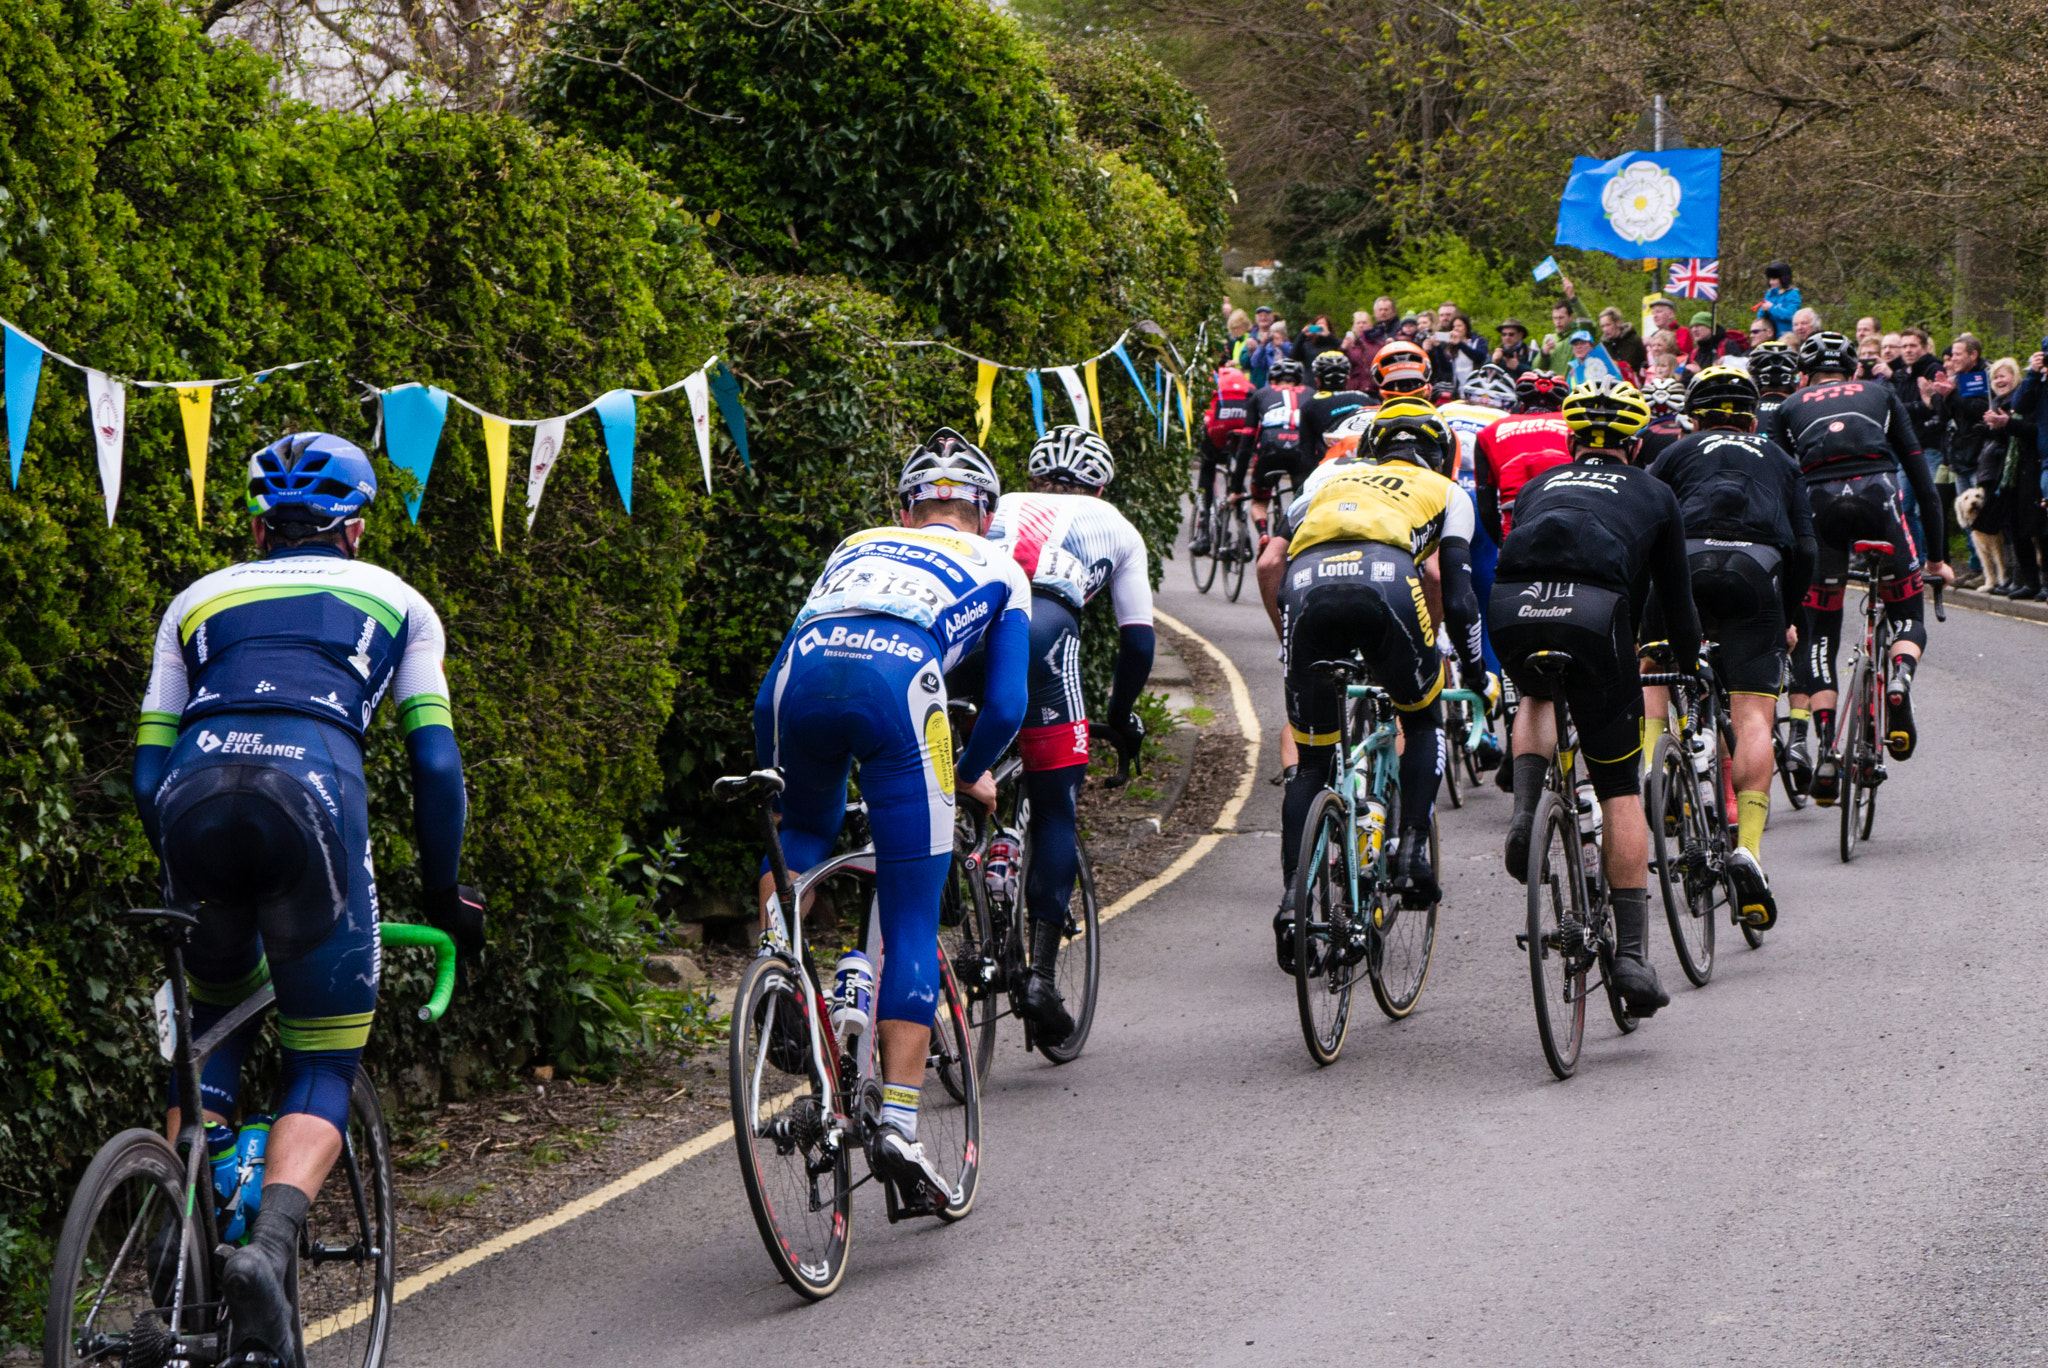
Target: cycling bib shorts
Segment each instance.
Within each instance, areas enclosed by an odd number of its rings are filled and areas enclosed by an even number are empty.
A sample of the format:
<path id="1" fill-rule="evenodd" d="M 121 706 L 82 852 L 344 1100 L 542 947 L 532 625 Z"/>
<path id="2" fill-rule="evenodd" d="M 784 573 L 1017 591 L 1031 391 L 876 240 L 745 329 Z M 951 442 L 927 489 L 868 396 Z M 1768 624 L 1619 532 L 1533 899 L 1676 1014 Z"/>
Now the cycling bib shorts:
<path id="1" fill-rule="evenodd" d="M 211 714 L 186 728 L 173 747 L 157 798 L 167 896 L 171 906 L 196 912 L 201 922 L 186 953 L 197 1028 L 203 1032 L 265 983 L 274 983 L 283 1056 L 283 1093 L 277 1112 L 310 1112 L 341 1128 L 347 1123 L 349 1090 L 374 1016 L 380 967 L 376 892 L 363 770 L 357 743 L 344 727 L 302 715 L 269 712 Z M 232 1116 L 244 1057 L 256 1033 L 251 1024 L 209 1058 L 201 1084 L 206 1107 Z"/>
<path id="2" fill-rule="evenodd" d="M 1879 590 L 1886 617 L 1894 624 L 1896 638 L 1926 647 L 1920 545 L 1905 510 L 1901 476 L 1882 470 L 1826 479 L 1809 472 L 1806 485 L 1818 547 L 1814 577 L 1805 599 L 1809 627 L 1797 663 L 1795 688 L 1804 695 L 1836 689 L 1836 663 L 1849 564 L 1854 541 L 1887 541 L 1894 547 L 1890 556 L 1878 558 Z"/>
<path id="3" fill-rule="evenodd" d="M 1443 666 L 1414 560 L 1399 549 L 1375 542 L 1321 542 L 1291 559 L 1279 593 L 1286 710 L 1297 741 L 1306 746 L 1333 746 L 1339 734 L 1344 699 L 1335 687 L 1309 669 L 1316 661 L 1347 658 L 1356 650 L 1368 664 L 1374 680 L 1402 712 L 1417 712 L 1434 704 L 1443 686 Z"/>
<path id="4" fill-rule="evenodd" d="M 1088 725 L 1082 689 L 1080 624 L 1078 616 L 1064 601 L 1042 592 L 1033 596 L 1028 680 L 1029 702 L 1018 743 L 1025 771 L 1036 772 L 1086 764 L 1089 757 Z"/>
<path id="5" fill-rule="evenodd" d="M 1783 557 L 1777 548 L 1756 543 L 1690 538 L 1687 543 L 1693 595 L 1703 638 L 1718 643 L 1718 672 L 1728 691 L 1775 698 L 1781 692 L 1787 669 L 1784 610 L 1778 579 L 1783 572 Z M 1642 631 L 1643 642 L 1662 640 L 1666 634 L 1657 600 L 1653 597 Z"/>
<path id="6" fill-rule="evenodd" d="M 784 771 L 781 838 L 790 869 L 798 873 L 828 858 L 842 826 L 850 768 L 856 760 L 876 853 L 876 897 L 885 952 L 878 997 L 880 1018 L 930 1025 L 938 1002 L 937 910 L 953 847 L 955 803 L 952 740 L 937 641 L 930 633 L 897 616 L 871 613 L 811 620 L 791 633 L 763 683 L 754 709 L 757 755 Z"/>
<path id="7" fill-rule="evenodd" d="M 1551 699 L 1557 690 L 1553 678 L 1530 668 L 1530 658 L 1542 650 L 1568 653 L 1573 663 L 1560 682 L 1597 797 L 1604 799 L 1635 795 L 1640 789 L 1639 763 L 1643 706 L 1629 601 L 1624 594 L 1590 585 L 1568 582 L 1522 582 L 1502 580 L 1495 583 L 1488 612 L 1496 648 L 1518 691 L 1525 698 Z"/>

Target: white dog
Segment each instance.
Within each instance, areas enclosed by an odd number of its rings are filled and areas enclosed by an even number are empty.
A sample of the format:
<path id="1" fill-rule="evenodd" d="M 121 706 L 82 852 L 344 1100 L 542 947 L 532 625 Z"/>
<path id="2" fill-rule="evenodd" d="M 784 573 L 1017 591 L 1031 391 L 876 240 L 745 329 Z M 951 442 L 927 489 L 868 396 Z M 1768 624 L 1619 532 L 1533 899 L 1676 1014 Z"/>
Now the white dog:
<path id="1" fill-rule="evenodd" d="M 1984 488 L 1974 486 L 1957 494 L 1956 509 L 1959 524 L 1970 533 L 1970 539 L 1984 568 L 1986 588 L 2007 584 L 2009 580 L 2003 536 L 1972 531 L 1982 512 L 1987 498 Z"/>

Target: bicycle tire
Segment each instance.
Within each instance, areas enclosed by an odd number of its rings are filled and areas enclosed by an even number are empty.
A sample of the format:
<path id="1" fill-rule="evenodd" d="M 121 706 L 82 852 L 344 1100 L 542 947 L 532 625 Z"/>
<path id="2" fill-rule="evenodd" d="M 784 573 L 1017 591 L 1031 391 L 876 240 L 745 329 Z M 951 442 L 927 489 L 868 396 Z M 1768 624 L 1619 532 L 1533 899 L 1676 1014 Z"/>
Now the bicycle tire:
<path id="1" fill-rule="evenodd" d="M 1072 901 L 1069 906 L 1068 932 L 1058 957 L 1055 981 L 1073 1019 L 1075 1027 L 1067 1039 L 1055 1047 L 1037 1041 L 1038 1052 L 1054 1064 L 1066 1064 L 1079 1057 L 1087 1041 L 1098 1000 L 1100 976 L 1100 940 L 1099 913 L 1090 860 L 1084 846 L 1076 846 L 1079 862 L 1074 897 L 1080 904 L 1080 916 L 1076 920 Z"/>
<path id="2" fill-rule="evenodd" d="M 1462 809 L 1463 801 L 1460 789 L 1459 777 L 1465 759 L 1462 732 L 1456 715 L 1447 718 L 1444 734 L 1447 754 L 1443 777 L 1447 797 L 1453 810 Z"/>
<path id="3" fill-rule="evenodd" d="M 1557 794 L 1548 789 L 1540 796 L 1534 816 L 1527 895 L 1526 943 L 1539 1038 L 1548 1065 L 1559 1080 L 1569 1079 L 1575 1071 L 1583 1045 L 1587 967 L 1571 943 L 1588 928 L 1583 878 L 1573 870 L 1581 857 L 1578 838 Z"/>
<path id="4" fill-rule="evenodd" d="M 1424 909 L 1404 909 L 1397 904 L 1388 907 L 1385 894 L 1376 894 L 1371 901 L 1379 932 L 1367 964 L 1375 1002 L 1390 1020 L 1402 1020 L 1411 1014 L 1425 986 L 1432 963 L 1434 939 L 1441 899 Z M 1442 875 L 1440 832 L 1433 812 L 1430 833 L 1431 865 Z M 1388 821 L 1398 820 L 1398 790 Z"/>
<path id="5" fill-rule="evenodd" d="M 1350 913 L 1348 876 L 1354 839 L 1339 796 L 1326 789 L 1317 795 L 1304 828 L 1303 845 L 1294 875 L 1296 998 L 1303 1037 L 1312 1058 L 1322 1067 L 1333 1063 L 1341 1052 L 1348 1029 L 1357 960 L 1350 951 L 1354 922 Z"/>
<path id="6" fill-rule="evenodd" d="M 298 1295 L 306 1368 L 379 1368 L 386 1355 L 394 1302 L 397 1229 L 389 1133 L 375 1089 L 366 1072 L 359 1067 L 351 1088 L 346 1149 L 310 1210 L 300 1245 Z"/>
<path id="7" fill-rule="evenodd" d="M 1851 706 L 1843 710 L 1842 720 L 1848 731 L 1841 739 L 1837 803 L 1840 809 L 1839 855 L 1842 863 L 1850 863 L 1854 858 L 1859 835 L 1857 797 L 1864 745 L 1863 734 L 1868 719 L 1864 693 L 1870 674 L 1866 661 L 1859 660 L 1852 675 L 1851 686 L 1846 694 Z"/>
<path id="8" fill-rule="evenodd" d="M 976 1198 L 981 1151 L 980 1085 L 965 998 L 950 965 L 941 954 L 941 1004 L 933 1024 L 924 1082 L 920 1097 L 917 1135 L 928 1156 L 953 1185 L 954 1193 L 937 1213 L 943 1222 L 956 1222 L 970 1213 Z M 934 1075 L 952 1075 L 963 1084 L 957 1094 L 952 1087 L 933 1087 Z"/>
<path id="9" fill-rule="evenodd" d="M 728 1058 L 735 1149 L 756 1223 L 772 1263 L 787 1285 L 805 1300 L 818 1301 L 836 1291 L 844 1277 L 850 1245 L 851 1191 L 848 1145 L 833 1142 L 837 1119 L 823 1109 L 832 1092 L 812 1051 L 794 1078 L 771 1061 L 774 1024 L 782 1012 L 794 1012 L 808 1044 L 829 1041 L 814 993 L 806 1003 L 804 981 L 791 962 L 779 955 L 763 955 L 750 962 L 735 993 Z"/>
<path id="10" fill-rule="evenodd" d="M 1256 548 L 1253 543 L 1249 516 L 1243 503 L 1232 504 L 1229 522 L 1233 533 L 1229 542 L 1230 556 L 1223 570 L 1227 600 L 1234 603 L 1239 599 L 1243 585 L 1246 566 L 1256 558 Z"/>
<path id="11" fill-rule="evenodd" d="M 1716 919 L 1711 902 L 1702 910 L 1695 894 L 1693 862 L 1685 848 L 1688 824 L 1681 769 L 1686 764 L 1674 738 L 1667 734 L 1657 738 L 1646 788 L 1652 845 L 1667 921 L 1682 970 L 1695 987 L 1704 987 L 1712 978 Z"/>
<path id="12" fill-rule="evenodd" d="M 159 1269 L 170 1239 L 181 1240 L 186 1283 L 177 1314 L 181 1329 L 190 1335 L 212 1328 L 201 1314 L 182 1309 L 211 1302 L 212 1263 L 199 1220 L 186 1211 L 185 1167 L 176 1149 L 157 1132 L 136 1128 L 119 1133 L 98 1151 L 75 1190 L 57 1242 L 45 1314 L 43 1351 L 45 1368 L 121 1362 L 140 1321 L 151 1322 L 144 1335 L 168 1336 L 169 1292 L 160 1300 L 152 1289 L 151 1254 L 156 1249 Z"/>
<path id="13" fill-rule="evenodd" d="M 977 1076 L 986 1077 L 992 1065 L 999 1017 L 1005 996 L 999 942 L 982 868 L 956 851 L 947 881 L 942 890 L 940 942 L 950 964 L 961 967 L 970 1033 L 974 1040 Z M 961 1087 L 958 1079 L 945 1079 L 948 1089 Z M 1022 865 L 1020 860 L 1019 884 L 1021 900 Z"/>
<path id="14" fill-rule="evenodd" d="M 1213 585 L 1218 567 L 1216 530 L 1213 504 L 1204 507 L 1198 494 L 1192 509 L 1190 547 L 1206 531 L 1210 548 L 1209 553 L 1198 555 L 1190 549 L 1189 560 L 1192 580 L 1199 593 L 1206 594 Z"/>
<path id="15" fill-rule="evenodd" d="M 1866 771 L 1859 790 L 1860 840 L 1870 840 L 1874 824 L 1878 787 L 1877 774 L 1882 769 L 1887 752 L 1888 712 L 1888 695 L 1883 669 L 1872 667 L 1869 678 L 1869 723 L 1865 740 Z M 1873 659 L 1884 660 L 1890 642 L 1881 635 L 1878 646 L 1879 654 Z"/>
<path id="16" fill-rule="evenodd" d="M 1789 805 L 1794 810 L 1804 810 L 1809 796 L 1796 788 L 1789 766 L 1789 739 L 1790 717 L 1776 719 L 1773 739 L 1775 764 L 1781 787 Z"/>

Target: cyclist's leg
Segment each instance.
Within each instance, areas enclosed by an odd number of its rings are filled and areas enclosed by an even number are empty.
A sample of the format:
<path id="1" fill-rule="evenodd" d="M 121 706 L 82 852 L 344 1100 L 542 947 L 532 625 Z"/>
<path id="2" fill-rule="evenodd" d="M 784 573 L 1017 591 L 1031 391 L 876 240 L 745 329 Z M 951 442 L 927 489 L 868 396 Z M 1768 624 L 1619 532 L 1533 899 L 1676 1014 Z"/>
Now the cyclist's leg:
<path id="1" fill-rule="evenodd" d="M 1798 678 L 1795 701 L 1803 694 L 1812 718 L 1816 751 L 1811 788 L 1817 803 L 1832 804 L 1838 782 L 1839 760 L 1834 756 L 1838 683 L 1836 669 L 1847 579 L 1849 545 L 1864 531 L 1844 481 L 1810 481 L 1807 492 L 1815 513 L 1816 563 L 1804 603 L 1808 633 L 1802 641 L 1794 664 Z"/>
<path id="2" fill-rule="evenodd" d="M 1521 617 L 1522 606 L 1562 606 L 1567 600 L 1550 601 L 1557 592 L 1575 587 L 1516 581 L 1496 581 L 1486 614 L 1505 670 L 1519 697 L 1510 730 L 1510 763 L 1514 806 L 1505 847 L 1505 864 L 1512 877 L 1523 880 L 1535 809 L 1558 744 L 1555 712 L 1548 679 L 1527 669 L 1528 658 L 1538 650 L 1565 649 L 1548 629 L 1549 618 Z"/>
<path id="3" fill-rule="evenodd" d="M 1020 992 L 1019 1011 L 1043 1031 L 1047 1043 L 1056 1045 L 1070 1035 L 1074 1024 L 1056 989 L 1054 975 L 1079 865 L 1076 804 L 1090 754 L 1082 688 L 1080 622 L 1068 604 L 1041 593 L 1034 596 L 1030 638 L 1027 722 L 1019 737 L 1025 792 L 1031 803 L 1030 829 L 1031 855 L 1025 892 L 1030 917 L 1032 973 Z"/>
<path id="4" fill-rule="evenodd" d="M 798 652 L 794 633 L 764 678 L 754 705 L 756 765 L 782 769 L 786 786 L 776 802 L 780 816 L 779 834 L 787 866 L 794 875 L 818 863 L 829 855 L 842 826 L 853 752 L 841 724 L 850 698 L 866 697 L 860 665 L 842 656 L 825 657 L 822 650 Z M 769 905 L 776 889 L 766 856 L 761 859 L 757 888 L 761 931 L 769 933 Z M 825 628 L 859 623 L 864 630 L 879 619 L 832 619 Z"/>
<path id="5" fill-rule="evenodd" d="M 1880 588 L 1886 618 L 1892 623 L 1893 634 L 1886 674 L 1888 734 L 1885 740 L 1892 757 L 1902 760 L 1911 757 L 1918 740 L 1911 707 L 1911 682 L 1928 640 L 1925 623 L 1925 597 L 1919 543 L 1913 535 L 1911 522 L 1899 516 L 1898 491 L 1894 485 L 1886 505 L 1896 528 L 1893 540 L 1895 550 L 1884 569 L 1886 581 Z"/>
<path id="6" fill-rule="evenodd" d="M 1400 715 L 1404 743 L 1400 758 L 1401 812 L 1397 867 L 1391 873 L 1411 905 L 1427 906 L 1438 898 L 1437 872 L 1431 864 L 1428 835 L 1443 764 L 1442 706 L 1439 700 L 1447 670 L 1436 643 L 1435 626 L 1425 605 L 1420 574 L 1409 556 L 1391 548 L 1367 545 L 1363 555 L 1364 586 L 1373 593 L 1353 610 L 1359 630 L 1368 634 L 1365 655 L 1375 677 Z"/>
<path id="7" fill-rule="evenodd" d="M 1309 810 L 1330 779 L 1336 745 L 1341 738 L 1344 701 L 1339 689 L 1309 669 L 1316 661 L 1346 657 L 1356 643 L 1348 612 L 1334 601 L 1338 585 L 1331 581 L 1317 582 L 1317 571 L 1324 557 L 1344 549 L 1334 544 L 1309 549 L 1293 562 L 1281 588 L 1283 687 L 1289 734 L 1295 743 L 1297 758 L 1285 785 L 1282 815 L 1282 897 L 1273 921 L 1277 959 L 1283 971 L 1293 972 L 1293 881 Z"/>
<path id="8" fill-rule="evenodd" d="M 1482 606 L 1489 603 L 1498 563 L 1499 548 L 1484 528 L 1476 530 L 1471 542 L 1471 577 L 1477 600 Z M 1488 671 L 1496 675 L 1502 674 L 1501 665 L 1492 642 L 1490 625 L 1483 611 L 1481 617 L 1481 643 L 1483 660 Z"/>

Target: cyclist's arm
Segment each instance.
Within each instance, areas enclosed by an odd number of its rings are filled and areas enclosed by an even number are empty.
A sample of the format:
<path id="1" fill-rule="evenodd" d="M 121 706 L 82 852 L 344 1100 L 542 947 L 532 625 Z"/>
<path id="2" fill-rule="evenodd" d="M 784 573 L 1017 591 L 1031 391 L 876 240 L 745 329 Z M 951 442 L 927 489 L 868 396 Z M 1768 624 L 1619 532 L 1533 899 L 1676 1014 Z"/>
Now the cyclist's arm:
<path id="1" fill-rule="evenodd" d="M 1780 586 L 1786 623 L 1796 625 L 1802 622 L 1800 611 L 1817 562 L 1817 544 L 1809 499 L 1795 462 L 1788 457 L 1784 461 L 1782 480 L 1785 503 L 1793 536 Z"/>
<path id="2" fill-rule="evenodd" d="M 467 805 L 461 756 L 452 727 L 452 713 L 444 668 L 445 639 L 437 613 L 416 595 L 407 608 L 407 645 L 398 665 L 393 688 L 408 755 L 413 783 L 414 821 L 423 890 L 430 894 L 444 893 L 457 883 Z"/>
<path id="3" fill-rule="evenodd" d="M 956 762 L 956 780 L 961 787 L 972 783 L 984 774 L 1013 738 L 1024 716 L 1028 699 L 1027 674 L 1030 622 L 1028 608 L 1015 607 L 1005 610 L 986 635 L 986 677 L 979 710 L 969 736 Z"/>
<path id="4" fill-rule="evenodd" d="M 1454 486 L 1438 551 L 1443 613 L 1462 667 L 1474 671 L 1482 668 L 1480 607 L 1472 581 L 1470 544 L 1474 529 L 1474 513 L 1471 500 L 1462 488 Z"/>
<path id="5" fill-rule="evenodd" d="M 1923 529 L 1940 526 L 1942 505 L 1926 460 L 1902 403 L 1895 392 L 1888 395 L 1890 407 L 1887 436 L 1902 471 L 1915 496 Z M 1944 563 L 1947 558 L 1947 547 L 1929 542 L 1927 559 L 1932 563 Z"/>
<path id="6" fill-rule="evenodd" d="M 178 737 L 178 722 L 189 699 L 189 683 L 178 631 L 180 601 L 175 601 L 162 617 L 155 643 L 151 674 L 142 703 L 132 784 L 137 810 L 153 849 L 161 856 L 159 827 L 154 797 L 163 780 L 170 753 Z"/>
<path id="7" fill-rule="evenodd" d="M 1476 496 L 1476 514 L 1478 525 L 1486 530 L 1496 545 L 1504 543 L 1505 537 L 1502 522 L 1498 478 L 1493 468 L 1490 443 L 1486 439 L 1488 433 L 1482 433 L 1475 445 L 1474 473 Z"/>

